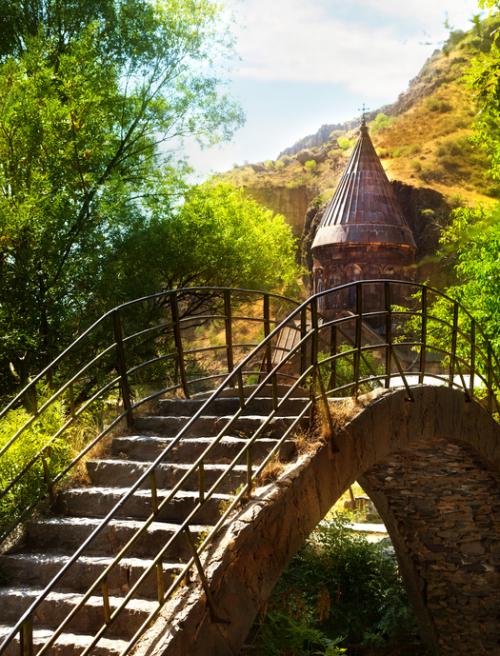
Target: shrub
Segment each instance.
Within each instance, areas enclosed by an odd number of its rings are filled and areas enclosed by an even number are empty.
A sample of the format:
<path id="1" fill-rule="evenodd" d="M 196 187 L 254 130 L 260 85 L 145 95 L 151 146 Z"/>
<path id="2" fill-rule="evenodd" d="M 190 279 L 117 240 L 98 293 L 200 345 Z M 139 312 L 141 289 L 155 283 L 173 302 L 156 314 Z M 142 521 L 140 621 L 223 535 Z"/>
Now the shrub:
<path id="1" fill-rule="evenodd" d="M 61 401 L 56 401 L 36 420 L 21 435 L 17 440 L 0 458 L 0 489 L 4 489 L 30 461 L 49 441 L 65 421 L 65 410 Z M 0 499 L 0 532 L 21 517 L 24 509 L 37 501 L 47 491 L 42 462 L 39 458 L 16 485 Z M 66 439 L 62 438 L 53 442 L 45 458 L 49 474 L 52 479 L 69 461 L 72 449 Z M 31 417 L 25 409 L 10 410 L 0 422 L 0 448 L 6 444 L 15 432 L 23 426 Z"/>
<path id="2" fill-rule="evenodd" d="M 329 655 L 341 653 L 340 649 L 353 645 L 371 647 L 371 653 L 388 653 L 388 647 L 398 639 L 408 646 L 418 646 L 415 620 L 410 610 L 394 556 L 383 544 L 369 544 L 365 538 L 353 534 L 346 525 L 346 520 L 338 516 L 332 520 L 322 522 L 295 557 L 275 588 L 266 615 L 257 628 L 255 639 L 258 653 L 264 656 L 298 656 Z"/>
<path id="3" fill-rule="evenodd" d="M 429 97 L 426 102 L 426 108 L 430 111 L 434 112 L 441 113 L 449 112 L 452 108 L 450 103 L 440 98 L 434 97 Z"/>
<path id="4" fill-rule="evenodd" d="M 304 168 L 309 172 L 314 172 L 317 168 L 317 164 L 316 160 L 312 159 L 308 160 L 304 163 Z"/>
<path id="5" fill-rule="evenodd" d="M 353 140 L 351 140 L 345 137 L 338 137 L 337 142 L 339 146 L 342 150 L 346 150 L 350 149 L 353 145 Z"/>
<path id="6" fill-rule="evenodd" d="M 374 120 L 370 124 L 371 133 L 375 134 L 389 127 L 393 121 L 393 117 L 388 116 L 382 113 L 378 113 Z"/>

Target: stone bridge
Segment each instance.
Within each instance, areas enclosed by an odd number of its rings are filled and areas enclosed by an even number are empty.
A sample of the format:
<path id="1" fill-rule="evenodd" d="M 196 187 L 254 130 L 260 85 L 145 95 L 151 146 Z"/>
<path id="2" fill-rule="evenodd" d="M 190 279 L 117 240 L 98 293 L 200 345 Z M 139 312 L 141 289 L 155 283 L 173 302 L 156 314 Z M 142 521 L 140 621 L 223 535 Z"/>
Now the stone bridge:
<path id="1" fill-rule="evenodd" d="M 500 654 L 500 445 L 498 364 L 490 344 L 466 310 L 440 292 L 415 283 L 386 280 L 357 281 L 314 295 L 302 304 L 261 292 L 207 288 L 168 291 L 115 308 L 86 331 L 0 412 L 0 418 L 29 401 L 32 414 L 0 450 L 13 475 L 0 497 L 16 500 L 10 524 L 0 517 L 0 609 L 0 656 L 126 656 L 237 656 L 256 615 L 292 556 L 349 485 L 358 479 L 375 503 L 389 531 L 424 639 L 435 654 Z M 70 462 L 52 462 L 54 442 L 70 435 L 82 412 L 119 397 L 118 413 L 95 435 L 90 436 Z M 56 401 L 67 408 L 64 422 L 27 461 L 13 462 L 8 449 L 25 438 Z M 346 296 L 355 300 L 353 309 L 321 316 L 321 308 L 340 308 Z M 56 380 L 61 383 L 49 399 L 37 403 L 39 389 L 53 388 Z M 23 489 L 35 480 L 39 497 L 23 497 Z M 402 292 L 410 300 L 407 309 L 392 305 Z M 256 343 L 249 343 L 248 325 L 257 325 Z M 270 483 L 265 475 L 270 467 L 276 475 Z"/>
<path id="2" fill-rule="evenodd" d="M 331 439 L 301 459 L 264 495 L 243 511 L 211 553 L 207 570 L 219 621 L 214 622 L 197 587 L 175 601 L 174 625 L 165 618 L 172 617 L 172 607 L 167 606 L 164 616 L 144 642 L 138 653 L 190 656 L 233 656 L 237 654 L 259 609 L 264 607 L 272 588 L 296 550 L 350 484 L 358 479 L 375 503 L 389 531 L 424 641 L 437 654 L 500 654 L 500 427 L 479 403 L 467 401 L 462 392 L 441 387 L 413 387 L 413 401 L 407 401 L 404 390 L 387 390 L 362 396 L 356 401 L 331 401 L 333 417 L 341 416 Z"/>

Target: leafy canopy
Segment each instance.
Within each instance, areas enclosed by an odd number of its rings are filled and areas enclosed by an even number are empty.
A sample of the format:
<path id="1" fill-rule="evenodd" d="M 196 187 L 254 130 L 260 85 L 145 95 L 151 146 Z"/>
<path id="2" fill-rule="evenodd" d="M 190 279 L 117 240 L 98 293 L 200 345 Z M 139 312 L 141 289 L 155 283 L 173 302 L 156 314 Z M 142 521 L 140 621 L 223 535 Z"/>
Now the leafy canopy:
<path id="1" fill-rule="evenodd" d="M 0 391 L 9 389 L 48 362 L 74 334 L 121 298 L 153 291 L 184 274 L 176 274 L 164 256 L 154 278 L 131 276 L 128 289 L 129 272 L 150 268 L 148 252 L 168 230 L 179 211 L 179 201 L 187 187 L 184 181 L 187 167 L 178 154 L 181 140 L 188 135 L 208 144 L 229 137 L 242 120 L 238 107 L 224 94 L 217 62 L 231 53 L 231 41 L 224 28 L 219 7 L 210 0 L 84 0 L 65 2 L 58 0 L 5 0 L 0 6 L 0 232 Z"/>

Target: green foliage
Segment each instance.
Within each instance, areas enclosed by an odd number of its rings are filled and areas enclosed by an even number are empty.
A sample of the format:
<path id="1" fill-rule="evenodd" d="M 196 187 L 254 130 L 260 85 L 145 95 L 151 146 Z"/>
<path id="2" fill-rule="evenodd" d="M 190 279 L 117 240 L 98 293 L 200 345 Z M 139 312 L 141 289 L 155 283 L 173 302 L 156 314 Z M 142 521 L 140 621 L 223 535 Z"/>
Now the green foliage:
<path id="1" fill-rule="evenodd" d="M 498 256 L 500 249 L 500 209 L 498 205 L 491 211 L 461 208 L 454 211 L 453 220 L 450 226 L 444 230 L 442 237 L 442 255 L 450 259 L 454 266 L 457 282 L 446 290 L 448 294 L 462 303 L 471 313 L 488 335 L 496 351 L 500 354 L 500 299 L 498 293 L 500 286 L 500 260 Z M 435 311 L 445 312 L 443 305 L 439 304 Z M 466 331 L 471 326 L 463 325 Z M 464 317 L 464 322 L 468 323 Z"/>
<path id="2" fill-rule="evenodd" d="M 52 437 L 65 422 L 64 408 L 62 402 L 56 401 L 36 420 L 24 431 L 22 435 L 0 458 L 0 489 L 4 489 L 39 452 L 50 441 Z M 34 503 L 47 492 L 42 460 L 38 459 L 21 480 L 10 489 L 0 500 L 0 532 L 20 517 L 24 509 Z M 45 453 L 47 469 L 52 479 L 69 461 L 72 450 L 66 439 L 55 439 L 50 446 L 50 450 Z M 28 412 L 22 409 L 17 409 L 9 412 L 0 422 L 0 448 L 4 446 L 9 440 L 31 417 Z"/>
<path id="3" fill-rule="evenodd" d="M 378 113 L 374 120 L 370 124 L 370 129 L 372 134 L 376 134 L 381 131 L 389 127 L 393 121 L 393 117 L 388 116 L 382 113 Z"/>
<path id="4" fill-rule="evenodd" d="M 315 172 L 317 168 L 317 164 L 316 160 L 312 159 L 311 160 L 307 160 L 304 164 L 304 168 L 309 172 Z"/>
<path id="5" fill-rule="evenodd" d="M 340 654 L 342 648 L 361 645 L 371 648 L 371 653 L 386 653 L 389 646 L 396 641 L 407 644 L 407 653 L 418 653 L 415 643 L 416 628 L 398 572 L 396 561 L 381 544 L 372 544 L 348 530 L 345 519 L 338 517 L 333 520 L 321 523 L 295 557 L 275 588 L 265 617 L 258 628 L 256 638 L 258 653 L 264 656 L 303 656 Z"/>
<path id="6" fill-rule="evenodd" d="M 350 149 L 354 145 L 354 141 L 345 137 L 338 137 L 337 142 L 341 150 L 346 150 Z"/>
<path id="7" fill-rule="evenodd" d="M 71 338 L 105 310 L 124 299 L 156 291 L 168 281 L 170 272 L 151 264 L 149 248 L 161 249 L 155 241 L 166 230 L 161 226 L 175 214 L 186 186 L 183 180 L 188 168 L 175 151 L 183 137 L 192 136 L 207 144 L 228 137 L 241 120 L 239 110 L 220 91 L 220 79 L 214 61 L 230 51 L 230 41 L 221 25 L 219 10 L 211 0 L 166 0 L 160 3 L 149 0 L 60 2 L 56 0 L 36 0 L 30 3 L 5 0 L 0 10 L 0 119 L 0 335 L 0 395 L 10 391 L 53 358 Z M 145 269 L 142 278 L 130 272 Z M 145 270 L 155 271 L 156 277 L 148 277 Z"/>

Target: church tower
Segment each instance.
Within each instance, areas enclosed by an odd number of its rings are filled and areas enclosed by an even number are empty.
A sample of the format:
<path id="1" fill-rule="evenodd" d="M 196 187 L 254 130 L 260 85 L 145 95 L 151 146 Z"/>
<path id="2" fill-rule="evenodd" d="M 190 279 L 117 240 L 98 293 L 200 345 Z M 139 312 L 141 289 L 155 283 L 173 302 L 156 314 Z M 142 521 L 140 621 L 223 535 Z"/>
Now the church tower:
<path id="1" fill-rule="evenodd" d="M 359 138 L 335 193 L 327 207 L 317 230 L 312 246 L 314 292 L 330 288 L 357 280 L 384 279 L 413 280 L 416 247 L 412 232 L 405 219 L 394 192 L 371 141 L 366 124 L 363 118 Z M 374 285 L 364 292 L 365 312 L 380 307 L 381 285 Z M 330 298 L 330 304 L 335 302 L 335 307 L 323 307 L 324 312 L 352 309 L 352 294 L 347 289 L 343 297 Z M 402 302 L 403 298 L 394 298 L 393 302 Z"/>

